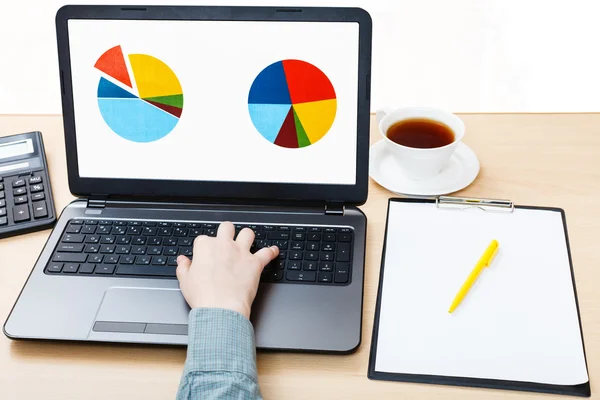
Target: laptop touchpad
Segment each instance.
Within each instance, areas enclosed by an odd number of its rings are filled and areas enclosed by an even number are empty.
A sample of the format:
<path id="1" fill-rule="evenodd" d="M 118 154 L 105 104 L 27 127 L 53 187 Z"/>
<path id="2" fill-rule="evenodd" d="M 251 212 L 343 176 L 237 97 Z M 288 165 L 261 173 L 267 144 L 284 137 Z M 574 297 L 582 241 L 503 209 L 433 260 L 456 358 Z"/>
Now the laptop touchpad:
<path id="1" fill-rule="evenodd" d="M 188 314 L 190 310 L 179 289 L 162 289 L 113 287 L 107 290 L 101 304 L 92 329 L 97 332 L 116 332 L 131 333 L 164 334 L 187 335 Z"/>

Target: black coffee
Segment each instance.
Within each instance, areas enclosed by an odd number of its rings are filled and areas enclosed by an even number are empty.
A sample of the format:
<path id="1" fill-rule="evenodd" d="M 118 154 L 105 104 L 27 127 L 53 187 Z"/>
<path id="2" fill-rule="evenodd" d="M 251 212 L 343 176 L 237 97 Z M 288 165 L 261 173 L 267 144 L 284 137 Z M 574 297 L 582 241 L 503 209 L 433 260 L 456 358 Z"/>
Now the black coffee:
<path id="1" fill-rule="evenodd" d="M 453 142 L 455 139 L 453 131 L 446 125 L 440 122 L 422 118 L 416 118 L 414 119 L 409 119 L 398 122 L 391 126 L 387 131 L 387 137 L 394 142 L 404 146 L 416 148 L 435 148 L 445 146 Z"/>

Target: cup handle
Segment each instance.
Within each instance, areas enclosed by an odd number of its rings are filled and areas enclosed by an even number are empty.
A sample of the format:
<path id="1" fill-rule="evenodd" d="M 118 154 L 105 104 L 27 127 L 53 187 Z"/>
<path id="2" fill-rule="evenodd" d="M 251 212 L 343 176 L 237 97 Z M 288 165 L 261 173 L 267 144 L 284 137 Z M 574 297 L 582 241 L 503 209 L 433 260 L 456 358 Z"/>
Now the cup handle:
<path id="1" fill-rule="evenodd" d="M 377 110 L 376 113 L 376 117 L 377 123 L 380 123 L 383 118 L 392 111 L 392 108 L 390 107 L 384 107 L 382 108 Z"/>

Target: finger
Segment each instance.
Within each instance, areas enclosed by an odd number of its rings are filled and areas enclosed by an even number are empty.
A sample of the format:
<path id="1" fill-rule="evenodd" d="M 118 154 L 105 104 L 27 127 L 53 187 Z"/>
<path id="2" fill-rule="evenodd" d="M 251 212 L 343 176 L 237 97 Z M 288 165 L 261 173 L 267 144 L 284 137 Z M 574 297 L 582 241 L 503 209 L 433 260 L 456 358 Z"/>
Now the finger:
<path id="1" fill-rule="evenodd" d="M 236 242 L 237 243 L 245 250 L 249 250 L 252 245 L 254 241 L 255 236 L 254 232 L 250 229 L 249 228 L 245 228 L 240 231 L 240 232 L 237 237 Z"/>
<path id="2" fill-rule="evenodd" d="M 177 258 L 177 264 L 176 273 L 178 280 L 182 280 L 187 274 L 191 265 L 191 261 L 188 257 L 181 255 Z"/>
<path id="3" fill-rule="evenodd" d="M 279 250 L 277 246 L 272 246 L 267 248 L 263 248 L 258 251 L 253 255 L 258 258 L 263 268 L 270 262 L 276 258 L 279 254 Z"/>
<path id="4" fill-rule="evenodd" d="M 232 240 L 235 234 L 235 229 L 234 225 L 230 222 L 224 222 L 220 224 L 220 225 L 217 232 L 217 238 L 223 238 L 227 239 Z"/>

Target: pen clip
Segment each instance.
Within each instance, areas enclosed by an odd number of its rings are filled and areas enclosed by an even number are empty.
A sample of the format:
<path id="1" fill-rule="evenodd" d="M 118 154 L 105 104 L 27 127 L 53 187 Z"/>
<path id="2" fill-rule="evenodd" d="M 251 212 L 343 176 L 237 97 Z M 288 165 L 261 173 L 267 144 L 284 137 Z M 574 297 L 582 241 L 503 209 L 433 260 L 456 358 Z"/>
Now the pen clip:
<path id="1" fill-rule="evenodd" d="M 455 197 L 447 196 L 440 196 L 436 198 L 436 206 L 441 209 L 457 209 L 461 210 L 475 208 L 485 211 L 510 213 L 514 211 L 514 203 L 509 200 L 475 198 Z"/>

